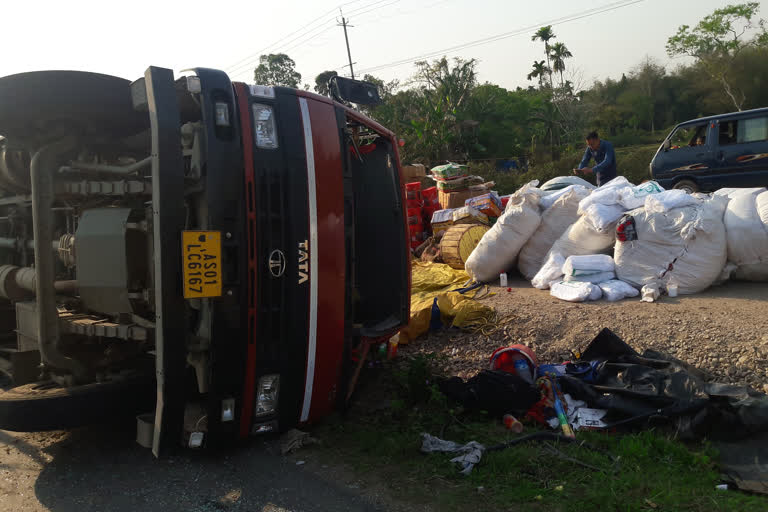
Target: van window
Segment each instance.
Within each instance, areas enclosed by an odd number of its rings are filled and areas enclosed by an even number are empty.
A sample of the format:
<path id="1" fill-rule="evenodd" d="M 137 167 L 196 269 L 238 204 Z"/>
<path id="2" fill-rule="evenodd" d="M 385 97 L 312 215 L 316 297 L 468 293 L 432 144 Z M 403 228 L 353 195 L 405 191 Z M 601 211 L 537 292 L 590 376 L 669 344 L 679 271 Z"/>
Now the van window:
<path id="1" fill-rule="evenodd" d="M 746 119 L 739 121 L 739 125 L 737 133 L 738 135 L 737 139 L 739 143 L 744 143 L 768 140 L 768 117 L 757 117 L 759 118 Z"/>
<path id="2" fill-rule="evenodd" d="M 688 125 L 679 127 L 674 131 L 670 137 L 670 149 L 678 149 L 682 147 L 691 147 L 706 144 L 707 123 L 702 123 L 700 124 Z"/>
<path id="3" fill-rule="evenodd" d="M 719 128 L 719 145 L 727 145 L 764 141 L 768 140 L 768 117 L 758 117 L 756 118 L 744 119 L 721 122 Z"/>

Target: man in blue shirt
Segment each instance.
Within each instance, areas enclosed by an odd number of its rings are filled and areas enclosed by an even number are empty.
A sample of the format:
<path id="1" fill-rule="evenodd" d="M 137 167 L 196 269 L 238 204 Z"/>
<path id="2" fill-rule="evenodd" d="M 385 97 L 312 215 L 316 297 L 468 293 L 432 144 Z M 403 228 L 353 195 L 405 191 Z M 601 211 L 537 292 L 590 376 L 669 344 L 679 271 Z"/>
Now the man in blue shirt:
<path id="1" fill-rule="evenodd" d="M 617 176 L 615 152 L 613 146 L 610 142 L 600 139 L 597 131 L 591 131 L 586 138 L 587 148 L 578 169 L 574 169 L 574 173 L 588 174 L 593 173 L 596 175 L 596 181 L 598 187 L 608 182 Z M 591 168 L 587 167 L 591 159 L 594 158 L 596 165 Z"/>

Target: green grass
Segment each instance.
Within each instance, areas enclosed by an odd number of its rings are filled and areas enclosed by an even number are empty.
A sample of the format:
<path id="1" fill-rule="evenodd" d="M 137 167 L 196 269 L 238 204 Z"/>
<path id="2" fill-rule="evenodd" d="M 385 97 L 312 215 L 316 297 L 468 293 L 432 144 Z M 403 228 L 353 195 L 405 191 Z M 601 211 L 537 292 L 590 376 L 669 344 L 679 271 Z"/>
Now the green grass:
<path id="1" fill-rule="evenodd" d="M 548 180 L 558 176 L 571 175 L 573 167 L 577 167 L 583 155 L 583 148 L 566 152 L 556 161 L 532 166 L 526 174 L 515 170 L 508 172 L 497 172 L 493 164 L 487 163 L 470 164 L 470 170 L 472 174 L 482 176 L 488 181 L 494 181 L 496 185 L 496 190 L 502 195 L 510 194 L 526 183 L 536 179 L 542 184 Z M 651 144 L 616 148 L 617 167 L 619 175 L 623 175 L 632 182 L 637 184 L 650 178 L 649 169 L 649 164 L 659 146 L 658 144 Z"/>
<path id="2" fill-rule="evenodd" d="M 614 461 L 604 453 L 566 444 L 555 446 L 560 453 L 553 453 L 543 443 L 531 443 L 487 453 L 469 476 L 460 475 L 449 454 L 420 454 L 421 432 L 427 432 L 456 442 L 479 441 L 489 446 L 514 438 L 497 420 L 482 414 L 469 414 L 448 405 L 445 399 L 430 386 L 417 383 L 421 371 L 402 368 L 390 376 L 395 383 L 389 408 L 375 412 L 359 413 L 344 420 L 337 418 L 321 426 L 314 434 L 324 441 L 322 449 L 329 459 L 346 462 L 358 475 L 370 475 L 387 486 L 399 500 L 415 505 L 428 504 L 440 511 L 497 511 L 519 510 L 584 512 L 661 510 L 676 511 L 755 511 L 768 509 L 768 499 L 732 491 L 716 491 L 715 486 L 720 482 L 714 461 L 716 453 L 708 444 L 684 445 L 660 431 L 652 430 L 629 434 L 579 433 L 577 437 L 619 459 Z M 562 458 L 563 454 L 595 468 L 587 468 Z M 413 400 L 418 396 L 428 399 L 420 403 Z"/>

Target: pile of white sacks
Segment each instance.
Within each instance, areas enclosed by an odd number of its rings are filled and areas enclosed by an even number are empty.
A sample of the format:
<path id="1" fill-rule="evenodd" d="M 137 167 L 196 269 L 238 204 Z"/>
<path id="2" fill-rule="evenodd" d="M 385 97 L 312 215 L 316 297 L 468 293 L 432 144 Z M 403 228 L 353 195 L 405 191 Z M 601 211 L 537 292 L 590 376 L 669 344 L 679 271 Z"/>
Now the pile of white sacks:
<path id="1" fill-rule="evenodd" d="M 753 281 L 768 281 L 768 191 L 764 189 L 724 189 L 712 195 L 698 194 L 689 195 L 679 190 L 666 191 L 653 180 L 636 186 L 622 176 L 597 189 L 593 189 L 587 184 L 576 184 L 554 192 L 546 192 L 537 188 L 538 182 L 529 183 L 513 194 L 503 214 L 483 238 L 466 263 L 466 271 L 478 282 L 491 282 L 516 265 L 522 274 L 538 289 L 551 289 L 552 295 L 568 301 L 596 300 L 602 298 L 611 301 L 637 296 L 641 288 L 650 295 L 662 290 L 683 294 L 696 293 L 730 278 Z"/>

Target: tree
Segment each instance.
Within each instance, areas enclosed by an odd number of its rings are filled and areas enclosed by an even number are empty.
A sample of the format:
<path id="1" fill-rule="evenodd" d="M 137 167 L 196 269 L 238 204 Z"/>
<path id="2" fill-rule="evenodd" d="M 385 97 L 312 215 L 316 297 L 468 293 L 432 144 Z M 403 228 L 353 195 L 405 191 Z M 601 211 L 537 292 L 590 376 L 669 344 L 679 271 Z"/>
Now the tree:
<path id="1" fill-rule="evenodd" d="M 555 146 L 555 134 L 559 131 L 560 125 L 559 123 L 560 115 L 555 105 L 548 97 L 544 97 L 542 102 L 538 106 L 533 109 L 530 120 L 541 124 L 545 132 L 545 138 L 549 136 L 550 142 L 550 149 L 553 161 L 556 155 Z"/>
<path id="2" fill-rule="evenodd" d="M 740 111 L 746 99 L 745 93 L 734 85 L 731 75 L 734 62 L 740 53 L 746 48 L 766 45 L 768 39 L 764 19 L 754 20 L 760 8 L 758 1 L 740 4 L 730 5 L 716 10 L 711 14 L 705 17 L 693 28 L 687 25 L 682 25 L 675 34 L 668 39 L 666 46 L 667 54 L 671 57 L 682 55 L 692 56 L 702 65 L 711 78 L 719 82 L 736 108 Z M 748 40 L 744 37 L 755 28 L 758 33 Z"/>
<path id="3" fill-rule="evenodd" d="M 259 65 L 255 68 L 254 75 L 254 79 L 257 84 L 298 88 L 301 81 L 301 74 L 295 70 L 295 62 L 287 55 L 283 53 L 274 54 L 261 55 L 259 59 Z"/>
<path id="4" fill-rule="evenodd" d="M 337 71 L 330 70 L 328 71 L 324 71 L 316 76 L 315 81 L 314 89 L 317 93 L 325 96 L 329 96 L 330 94 L 328 85 L 331 78 L 338 75 Z"/>
<path id="5" fill-rule="evenodd" d="M 552 77 L 552 70 L 550 62 L 550 55 L 551 49 L 549 43 L 550 40 L 556 38 L 551 25 L 542 27 L 532 36 L 532 41 L 541 40 L 545 45 L 545 53 L 547 65 L 547 71 L 549 75 L 549 82 L 550 88 L 553 88 Z"/>
<path id="6" fill-rule="evenodd" d="M 630 75 L 634 80 L 640 93 L 644 97 L 644 101 L 639 102 L 645 105 L 646 110 L 643 114 L 643 118 L 648 121 L 650 130 L 653 134 L 655 130 L 656 105 L 660 99 L 659 90 L 666 73 L 665 68 L 656 61 L 650 57 L 646 56 L 645 60 L 638 66 L 631 71 Z"/>
<path id="7" fill-rule="evenodd" d="M 545 61 L 544 60 L 540 61 L 534 61 L 533 66 L 533 70 L 527 75 L 527 79 L 530 80 L 537 78 L 539 83 L 540 88 L 543 87 L 543 81 L 549 71 L 549 67 L 545 65 Z"/>
<path id="8" fill-rule="evenodd" d="M 428 161 L 442 160 L 452 158 L 465 158 L 469 151 L 465 129 L 472 126 L 467 114 L 467 103 L 476 84 L 476 60 L 453 59 L 452 64 L 444 57 L 433 62 L 421 61 L 416 63 L 417 72 L 412 81 L 415 88 L 396 94 L 393 99 L 396 104 L 400 103 L 394 121 L 399 124 L 408 123 L 407 132 L 413 134 L 414 145 L 419 147 L 419 156 Z M 406 136 L 406 147 L 410 142 Z"/>
<path id="9" fill-rule="evenodd" d="M 551 48 L 552 69 L 560 74 L 560 80 L 561 88 L 564 84 L 563 73 L 565 70 L 565 59 L 574 57 L 563 42 L 557 42 Z"/>

